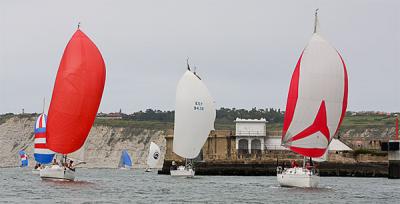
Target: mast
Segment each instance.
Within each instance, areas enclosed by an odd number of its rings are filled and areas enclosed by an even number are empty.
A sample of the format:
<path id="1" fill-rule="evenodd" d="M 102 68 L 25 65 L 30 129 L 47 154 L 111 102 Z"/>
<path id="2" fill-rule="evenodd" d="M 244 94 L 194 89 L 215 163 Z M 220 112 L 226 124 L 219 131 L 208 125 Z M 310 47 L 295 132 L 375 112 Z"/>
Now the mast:
<path id="1" fill-rule="evenodd" d="M 45 104 L 45 96 L 43 99 L 43 105 L 42 114 L 44 114 Z"/>
<path id="2" fill-rule="evenodd" d="M 191 71 L 190 66 L 188 60 L 189 62 L 189 58 L 186 59 L 187 64 L 187 68 L 190 72 Z"/>
<path id="3" fill-rule="evenodd" d="M 312 33 L 317 33 L 317 29 L 318 19 L 318 12 L 319 8 L 318 7 L 315 11 L 315 15 L 314 28 L 314 32 Z"/>
<path id="4" fill-rule="evenodd" d="M 395 132 L 396 130 L 395 135 L 395 140 L 399 140 L 399 119 L 397 114 L 395 115 L 396 117 L 396 125 Z"/>

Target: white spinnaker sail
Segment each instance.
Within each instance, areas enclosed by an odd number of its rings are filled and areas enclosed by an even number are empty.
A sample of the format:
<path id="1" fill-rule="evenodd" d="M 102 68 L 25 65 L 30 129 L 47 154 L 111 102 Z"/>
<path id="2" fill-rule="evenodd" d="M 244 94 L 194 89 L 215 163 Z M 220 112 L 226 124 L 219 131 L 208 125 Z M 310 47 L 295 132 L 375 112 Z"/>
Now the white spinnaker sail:
<path id="1" fill-rule="evenodd" d="M 159 161 L 161 154 L 159 146 L 152 142 L 151 143 L 149 149 L 149 153 L 147 159 L 147 164 L 149 168 L 155 168 L 157 164 Z"/>
<path id="2" fill-rule="evenodd" d="M 312 37 L 302 54 L 300 58 L 293 74 L 288 97 L 283 132 L 282 143 L 293 151 L 305 156 L 316 157 L 320 157 L 325 153 L 330 141 L 338 129 L 346 111 L 347 103 L 347 74 L 345 65 L 339 53 L 324 39 L 316 32 Z"/>
<path id="3" fill-rule="evenodd" d="M 173 151 L 180 156 L 185 158 L 192 159 L 198 156 L 211 130 L 213 130 L 216 113 L 213 100 L 205 84 L 195 74 L 187 70 L 180 80 L 177 87 L 176 94 L 175 121 L 174 128 Z"/>

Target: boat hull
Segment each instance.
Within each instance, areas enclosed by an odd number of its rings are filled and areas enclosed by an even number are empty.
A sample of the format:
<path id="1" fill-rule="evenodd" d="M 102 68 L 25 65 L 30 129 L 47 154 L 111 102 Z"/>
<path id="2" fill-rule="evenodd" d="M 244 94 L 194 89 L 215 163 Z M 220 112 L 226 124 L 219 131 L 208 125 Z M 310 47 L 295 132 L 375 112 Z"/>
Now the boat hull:
<path id="1" fill-rule="evenodd" d="M 32 174 L 36 175 L 40 175 L 40 170 L 38 169 L 32 169 Z"/>
<path id="2" fill-rule="evenodd" d="M 51 167 L 47 167 L 41 170 L 40 171 L 40 177 L 45 180 L 54 180 L 73 181 L 75 178 L 75 172 L 67 168 L 56 166 L 49 166 Z"/>
<path id="3" fill-rule="evenodd" d="M 181 167 L 175 170 L 170 170 L 170 175 L 173 177 L 182 177 L 193 178 L 195 174 L 195 171 L 192 169 L 188 169 L 183 167 L 182 169 Z"/>
<path id="4" fill-rule="evenodd" d="M 302 168 L 290 168 L 284 170 L 280 173 L 277 174 L 277 179 L 280 186 L 287 187 L 294 187 L 311 188 L 315 188 L 318 186 L 320 179 L 319 175 L 312 173 L 312 171 Z"/>

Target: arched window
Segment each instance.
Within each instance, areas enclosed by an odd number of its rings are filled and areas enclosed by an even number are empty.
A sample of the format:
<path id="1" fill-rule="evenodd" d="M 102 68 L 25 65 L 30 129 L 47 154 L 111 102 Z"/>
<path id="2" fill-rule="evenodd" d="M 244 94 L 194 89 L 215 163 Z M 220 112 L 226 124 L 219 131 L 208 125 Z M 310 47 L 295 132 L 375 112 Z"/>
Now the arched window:
<path id="1" fill-rule="evenodd" d="M 254 154 L 261 155 L 262 151 L 261 150 L 261 141 L 258 139 L 253 139 L 251 142 L 251 153 Z"/>
<path id="2" fill-rule="evenodd" d="M 238 147 L 239 153 L 248 153 L 248 140 L 246 139 L 240 139 L 238 142 Z"/>
<path id="3" fill-rule="evenodd" d="M 251 142 L 251 149 L 254 150 L 261 150 L 261 141 L 258 139 L 253 139 Z"/>

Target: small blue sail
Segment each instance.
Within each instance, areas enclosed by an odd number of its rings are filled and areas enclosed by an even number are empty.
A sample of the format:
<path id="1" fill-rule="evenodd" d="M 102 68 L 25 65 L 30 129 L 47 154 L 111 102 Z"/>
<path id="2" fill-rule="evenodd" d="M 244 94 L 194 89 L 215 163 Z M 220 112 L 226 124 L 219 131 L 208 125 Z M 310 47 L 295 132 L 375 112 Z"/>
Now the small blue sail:
<path id="1" fill-rule="evenodd" d="M 19 153 L 19 154 L 21 161 L 21 167 L 27 167 L 28 165 L 28 159 L 26 154 L 24 150 L 20 150 Z"/>
<path id="2" fill-rule="evenodd" d="M 123 166 L 125 166 L 132 167 L 132 163 L 131 158 L 126 150 L 123 150 L 121 157 L 122 162 Z"/>

